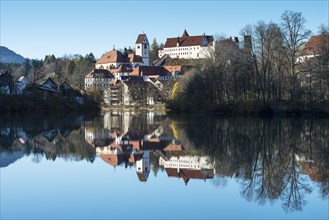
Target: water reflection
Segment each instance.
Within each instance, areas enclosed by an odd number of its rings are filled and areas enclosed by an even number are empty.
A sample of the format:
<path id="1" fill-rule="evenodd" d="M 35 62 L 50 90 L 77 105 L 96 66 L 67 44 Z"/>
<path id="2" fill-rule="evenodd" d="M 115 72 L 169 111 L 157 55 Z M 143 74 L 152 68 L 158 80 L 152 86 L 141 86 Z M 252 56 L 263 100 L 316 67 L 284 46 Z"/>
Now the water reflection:
<path id="1" fill-rule="evenodd" d="M 43 115 L 34 115 L 36 116 L 24 117 L 17 116 L 8 118 L 0 118 L 0 159 L 1 157 L 0 167 L 5 167 L 13 163 L 25 155 L 32 155 L 33 161 L 36 162 L 40 162 L 44 156 L 47 159 L 54 160 L 59 157 L 69 160 L 85 160 L 93 162 L 95 158 L 95 152 L 84 139 L 84 131 L 81 126 L 88 117 L 81 115 L 59 115 L 50 117 Z"/>
<path id="2" fill-rule="evenodd" d="M 119 111 L 117 112 L 113 111 L 107 113 L 103 116 L 103 120 L 89 121 L 85 123 L 85 138 L 88 143 L 95 148 L 96 155 L 109 164 L 114 167 L 123 164 L 127 167 L 135 165 L 138 179 L 142 182 L 146 182 L 151 170 L 151 159 L 153 162 L 152 166 L 155 174 L 159 168 L 165 169 L 169 177 L 173 177 L 182 178 L 186 185 L 190 179 L 205 179 L 214 177 L 214 165 L 210 158 L 205 156 L 187 155 L 190 152 L 185 151 L 179 140 L 175 135 L 171 125 L 164 115 L 154 112 L 139 113 Z M 180 153 L 180 156 L 172 156 L 172 152 Z"/>
<path id="3" fill-rule="evenodd" d="M 282 207 L 288 212 L 302 209 L 305 204 L 305 196 L 316 190 L 323 199 L 327 200 L 329 196 L 329 119 L 265 118 L 232 118 L 194 117 L 169 117 L 162 113 L 148 112 L 110 111 L 98 117 L 74 116 L 67 116 L 61 120 L 54 118 L 37 119 L 1 120 L 0 132 L 1 156 L 1 167 L 6 167 L 25 155 L 32 155 L 33 161 L 38 162 L 43 158 L 54 160 L 59 157 L 69 160 L 86 160 L 93 163 L 97 156 L 112 167 L 121 166 L 136 169 L 136 178 L 142 182 L 147 182 L 152 173 L 156 178 L 158 171 L 167 173 L 168 178 L 178 178 L 182 180 L 182 184 L 187 184 L 191 181 L 211 181 L 215 186 L 225 187 L 228 179 L 233 179 L 241 184 L 241 196 L 247 200 L 261 204 L 272 203 L 277 200 L 282 201 Z"/>

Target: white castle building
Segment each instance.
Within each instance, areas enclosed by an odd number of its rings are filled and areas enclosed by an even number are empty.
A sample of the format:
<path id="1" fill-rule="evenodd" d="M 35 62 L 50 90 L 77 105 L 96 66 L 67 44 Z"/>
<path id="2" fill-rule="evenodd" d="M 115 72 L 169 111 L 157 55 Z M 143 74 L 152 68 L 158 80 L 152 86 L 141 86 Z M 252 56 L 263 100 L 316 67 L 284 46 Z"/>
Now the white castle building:
<path id="1" fill-rule="evenodd" d="M 183 35 L 180 37 L 167 38 L 166 42 L 163 48 L 157 52 L 160 59 L 162 57 L 166 54 L 173 58 L 197 59 L 201 58 L 205 58 L 209 55 L 210 51 L 214 50 L 215 44 L 213 36 L 209 35 L 204 35 L 206 34 L 195 36 L 190 36 L 185 29 Z"/>

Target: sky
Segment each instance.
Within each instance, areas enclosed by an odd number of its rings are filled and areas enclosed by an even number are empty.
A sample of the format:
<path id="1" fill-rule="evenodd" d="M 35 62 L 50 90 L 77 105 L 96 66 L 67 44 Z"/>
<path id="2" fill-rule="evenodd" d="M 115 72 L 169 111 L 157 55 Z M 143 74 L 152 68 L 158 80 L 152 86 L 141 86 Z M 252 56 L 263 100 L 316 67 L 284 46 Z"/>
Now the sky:
<path id="1" fill-rule="evenodd" d="M 185 0 L 177 1 L 169 0 L 165 1 L 147 0 L 142 1 L 136 0 L 107 1 L 103 0 L 73 0 L 69 1 L 59 0 L 46 1 L 36 0 L 0 0 L 0 21 L 1 27 L 0 44 L 30 59 L 42 59 L 49 54 L 53 54 L 57 57 L 76 54 L 86 55 L 91 52 L 98 58 L 104 53 L 113 49 L 121 49 L 125 47 L 135 48 L 135 44 L 138 34 L 145 33 L 151 43 L 155 37 L 158 43 L 165 43 L 166 38 L 181 36 L 185 28 L 190 36 L 204 34 L 218 36 L 240 36 L 240 31 L 246 24 L 254 24 L 260 21 L 279 23 L 282 13 L 286 10 L 301 12 L 306 19 L 306 28 L 310 29 L 316 35 L 321 24 L 329 25 L 329 0 L 278 0 L 274 1 L 248 0 L 217 0 L 193 1 Z"/>

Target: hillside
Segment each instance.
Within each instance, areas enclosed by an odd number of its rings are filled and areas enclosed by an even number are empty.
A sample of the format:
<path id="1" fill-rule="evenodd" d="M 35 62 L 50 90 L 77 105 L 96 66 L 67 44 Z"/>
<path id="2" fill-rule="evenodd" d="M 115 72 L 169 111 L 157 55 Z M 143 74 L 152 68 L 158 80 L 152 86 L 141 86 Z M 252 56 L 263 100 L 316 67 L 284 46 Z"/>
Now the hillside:
<path id="1" fill-rule="evenodd" d="M 23 63 L 25 58 L 22 56 L 7 48 L 3 46 L 0 46 L 0 62 L 3 63 Z"/>

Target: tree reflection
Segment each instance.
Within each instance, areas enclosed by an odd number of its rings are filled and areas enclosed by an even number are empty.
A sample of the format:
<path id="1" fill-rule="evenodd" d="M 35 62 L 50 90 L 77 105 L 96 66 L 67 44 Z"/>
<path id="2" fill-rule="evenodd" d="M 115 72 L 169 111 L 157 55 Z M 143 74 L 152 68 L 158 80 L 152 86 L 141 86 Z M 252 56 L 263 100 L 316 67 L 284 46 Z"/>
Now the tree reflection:
<path id="1" fill-rule="evenodd" d="M 10 120 L 1 118 L 0 127 L 0 152 L 6 152 L 10 153 L 19 152 L 24 152 L 26 156 L 32 154 L 32 162 L 39 163 L 44 156 L 48 160 L 56 160 L 56 158 L 60 157 L 66 160 L 86 160 L 92 162 L 95 160 L 95 153 L 93 149 L 84 139 L 84 130 L 81 126 L 84 121 L 84 116 L 72 114 L 74 115 L 58 116 L 54 116 L 32 115 L 24 117 L 17 115 L 11 117 Z M 8 162 L 13 163 L 19 158 L 5 158 Z"/>
<path id="2" fill-rule="evenodd" d="M 182 117 L 173 119 L 178 126 L 182 137 L 181 141 L 183 145 L 198 149 L 208 155 L 212 155 L 216 165 L 216 172 L 217 176 L 212 182 L 220 187 L 227 177 L 235 177 L 242 187 L 241 195 L 247 200 L 256 202 L 260 204 L 271 203 L 277 200 L 282 200 L 282 207 L 288 212 L 301 210 L 305 203 L 305 195 L 311 192 L 312 188 L 308 184 L 309 179 L 318 183 L 320 194 L 324 199 L 328 199 L 329 165 L 328 159 L 329 143 L 329 120 L 325 119 L 275 118 L 244 118 Z M 298 160 L 295 158 L 303 158 Z"/>

